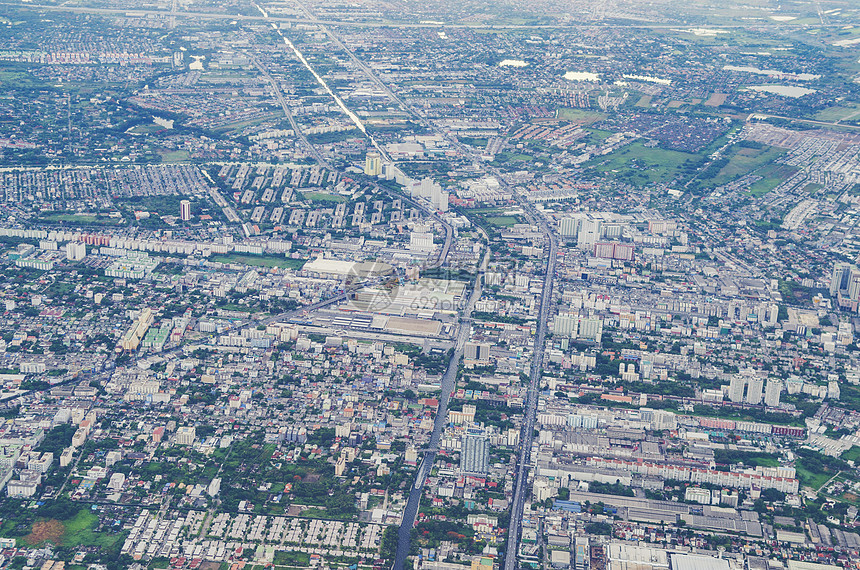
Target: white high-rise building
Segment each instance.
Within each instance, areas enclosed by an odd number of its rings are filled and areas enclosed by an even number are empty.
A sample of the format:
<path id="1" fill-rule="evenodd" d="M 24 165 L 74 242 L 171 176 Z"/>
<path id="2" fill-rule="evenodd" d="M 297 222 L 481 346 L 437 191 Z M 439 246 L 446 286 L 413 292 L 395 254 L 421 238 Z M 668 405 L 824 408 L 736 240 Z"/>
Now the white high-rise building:
<path id="1" fill-rule="evenodd" d="M 449 203 L 449 192 L 442 190 L 440 185 L 430 178 L 425 178 L 420 181 L 411 181 L 406 185 L 411 196 L 423 198 L 427 200 L 438 210 L 444 212 L 448 211 Z"/>
<path id="2" fill-rule="evenodd" d="M 576 337 L 578 330 L 578 319 L 576 315 L 564 314 L 560 314 L 555 317 L 554 321 L 553 334 L 560 337 Z"/>
<path id="3" fill-rule="evenodd" d="M 739 403 L 743 402 L 744 392 L 746 381 L 741 375 L 734 375 L 730 381 L 728 397 L 731 402 Z"/>
<path id="4" fill-rule="evenodd" d="M 432 251 L 434 247 L 433 237 L 434 237 L 432 232 L 420 231 L 414 231 L 410 233 L 410 240 L 409 249 L 415 251 Z"/>
<path id="5" fill-rule="evenodd" d="M 78 261 L 83 260 L 86 256 L 86 247 L 84 243 L 78 242 L 68 242 L 65 247 L 67 260 L 74 261 Z"/>
<path id="6" fill-rule="evenodd" d="M 593 248 L 600 238 L 601 228 L 602 222 L 599 220 L 584 220 L 579 231 L 577 244 L 579 248 L 588 250 Z"/>
<path id="7" fill-rule="evenodd" d="M 848 281 L 851 270 L 851 265 L 847 263 L 835 263 L 833 270 L 829 292 L 830 292 L 831 297 L 835 297 L 841 291 L 848 290 Z"/>
<path id="8" fill-rule="evenodd" d="M 470 342 L 465 345 L 464 356 L 464 362 L 467 366 L 482 365 L 489 364 L 490 360 L 490 343 L 478 343 Z"/>
<path id="9" fill-rule="evenodd" d="M 769 378 L 766 385 L 764 399 L 764 404 L 770 407 L 775 407 L 779 405 L 780 397 L 782 389 L 782 380 L 774 378 Z"/>
<path id="10" fill-rule="evenodd" d="M 775 326 L 778 322 L 779 308 L 777 304 L 772 304 L 768 310 L 768 314 L 767 323 L 770 326 Z"/>
<path id="11" fill-rule="evenodd" d="M 576 237 L 579 233 L 582 221 L 580 218 L 562 218 L 559 222 L 559 232 L 562 237 Z"/>
<path id="12" fill-rule="evenodd" d="M 189 221 L 191 218 L 191 205 L 190 201 L 186 200 L 182 200 L 180 203 L 180 219 L 183 221 Z"/>
<path id="13" fill-rule="evenodd" d="M 748 404 L 756 405 L 762 402 L 763 379 L 756 377 L 750 377 L 747 382 L 747 392 L 745 400 Z"/>
<path id="14" fill-rule="evenodd" d="M 854 340 L 853 335 L 853 327 L 851 322 L 840 322 L 838 327 L 837 340 L 838 344 L 845 346 L 852 344 Z"/>
<path id="15" fill-rule="evenodd" d="M 578 338 L 583 338 L 599 342 L 601 341 L 603 330 L 603 321 L 599 318 L 594 317 L 590 318 L 580 318 L 578 324 Z"/>

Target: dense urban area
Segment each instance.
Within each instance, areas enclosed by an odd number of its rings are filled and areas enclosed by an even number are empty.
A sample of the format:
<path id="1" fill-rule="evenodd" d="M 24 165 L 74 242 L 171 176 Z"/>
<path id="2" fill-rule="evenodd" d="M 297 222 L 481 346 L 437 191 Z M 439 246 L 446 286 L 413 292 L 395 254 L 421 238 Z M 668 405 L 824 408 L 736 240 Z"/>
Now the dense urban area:
<path id="1" fill-rule="evenodd" d="M 236 570 L 832 570 L 860 568 L 860 6 L 850 1 L 581 0 L 414 2 L 403 0 L 11 0 L 0 9 L 0 568 L 53 570 L 177 569 Z"/>

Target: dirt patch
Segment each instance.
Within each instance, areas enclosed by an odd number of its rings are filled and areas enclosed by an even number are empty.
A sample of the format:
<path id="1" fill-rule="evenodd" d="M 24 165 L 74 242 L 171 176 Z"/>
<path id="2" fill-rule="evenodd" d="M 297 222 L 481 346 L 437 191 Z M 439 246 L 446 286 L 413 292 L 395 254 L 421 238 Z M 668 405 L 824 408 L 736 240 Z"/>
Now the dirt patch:
<path id="1" fill-rule="evenodd" d="M 59 540 L 63 535 L 65 531 L 64 525 L 59 521 L 54 519 L 43 521 L 39 521 L 34 523 L 30 534 L 23 538 L 30 545 L 37 545 L 49 541 L 55 544 L 59 544 Z"/>
<path id="2" fill-rule="evenodd" d="M 724 104 L 727 98 L 727 94 L 718 93 L 714 93 L 705 101 L 704 105 L 711 107 L 716 107 L 720 106 Z"/>

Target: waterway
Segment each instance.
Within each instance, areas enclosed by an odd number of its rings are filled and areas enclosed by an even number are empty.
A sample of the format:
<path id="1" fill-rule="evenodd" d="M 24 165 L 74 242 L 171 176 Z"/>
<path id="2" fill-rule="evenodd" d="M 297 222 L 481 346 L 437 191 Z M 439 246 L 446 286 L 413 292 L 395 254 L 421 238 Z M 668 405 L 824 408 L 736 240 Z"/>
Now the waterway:
<path id="1" fill-rule="evenodd" d="M 759 92 L 763 92 L 775 94 L 788 97 L 797 98 L 817 92 L 816 90 L 797 86 L 771 85 L 762 85 L 758 86 L 750 86 L 749 89 Z"/>
<path id="2" fill-rule="evenodd" d="M 525 67 L 529 64 L 522 60 L 506 59 L 498 63 L 499 67 L 513 67 L 520 68 Z"/>
<path id="3" fill-rule="evenodd" d="M 564 79 L 572 81 L 589 81 L 594 82 L 599 81 L 599 75 L 595 73 L 579 71 L 569 71 L 563 75 Z"/>
<path id="4" fill-rule="evenodd" d="M 334 101 L 342 111 L 368 139 L 372 144 L 384 156 L 388 156 L 376 141 L 367 131 L 366 127 L 356 114 L 348 108 L 340 96 L 336 94 L 322 77 L 318 74 L 305 57 L 285 35 L 281 31 L 275 22 L 270 22 L 272 27 L 303 65 L 314 77 L 319 84 Z M 265 19 L 270 19 L 268 14 L 259 4 L 254 4 L 255 6 Z"/>

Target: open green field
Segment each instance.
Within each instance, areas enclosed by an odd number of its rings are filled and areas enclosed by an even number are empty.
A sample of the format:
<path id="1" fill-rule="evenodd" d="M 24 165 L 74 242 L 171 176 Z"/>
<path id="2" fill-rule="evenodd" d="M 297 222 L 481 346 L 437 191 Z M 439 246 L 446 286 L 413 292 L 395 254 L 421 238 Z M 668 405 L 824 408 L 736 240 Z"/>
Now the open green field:
<path id="1" fill-rule="evenodd" d="M 310 192 L 302 194 L 305 200 L 316 202 L 330 202 L 337 203 L 346 202 L 347 198 L 343 196 L 335 194 L 331 194 L 320 192 Z"/>
<path id="2" fill-rule="evenodd" d="M 825 484 L 832 476 L 832 474 L 824 473 L 818 473 L 812 472 L 800 466 L 796 466 L 796 473 L 801 485 L 810 487 L 815 490 L 817 490 Z"/>
<path id="3" fill-rule="evenodd" d="M 560 119 L 586 124 L 589 124 L 606 118 L 606 114 L 579 108 L 559 108 L 557 116 Z"/>
<path id="4" fill-rule="evenodd" d="M 749 187 L 749 193 L 755 197 L 759 197 L 769 192 L 797 172 L 797 168 L 775 162 L 787 151 L 779 148 L 753 143 L 741 143 L 729 148 L 722 159 L 713 163 L 698 176 L 698 181 L 707 188 L 715 188 L 750 174 L 762 177 Z"/>
<path id="5" fill-rule="evenodd" d="M 104 548 L 109 548 L 115 544 L 124 534 L 115 534 L 97 533 L 92 530 L 98 523 L 98 516 L 87 509 L 82 509 L 75 517 L 69 520 L 64 523 L 65 531 L 62 540 L 63 546 L 71 548 L 76 548 L 80 546 L 98 546 Z"/>
<path id="6" fill-rule="evenodd" d="M 243 264 L 252 266 L 265 267 L 271 268 L 276 267 L 298 270 L 305 264 L 306 260 L 302 259 L 294 259 L 278 256 L 230 254 L 212 255 L 210 260 L 215 262 Z"/>
<path id="7" fill-rule="evenodd" d="M 90 225 L 119 225 L 124 221 L 120 218 L 113 218 L 91 215 L 67 214 L 44 214 L 39 217 L 39 221 L 50 222 L 60 222 L 73 224 Z"/>
<path id="8" fill-rule="evenodd" d="M 847 461 L 852 461 L 857 462 L 860 458 L 860 446 L 853 446 L 842 454 L 841 458 Z"/>
<path id="9" fill-rule="evenodd" d="M 519 219 L 515 216 L 493 216 L 485 218 L 487 222 L 492 224 L 496 226 L 507 227 L 512 227 L 514 224 L 519 223 Z"/>
<path id="10" fill-rule="evenodd" d="M 614 175 L 618 178 L 634 184 L 642 185 L 661 182 L 669 183 L 679 175 L 681 168 L 686 161 L 695 159 L 697 155 L 654 147 L 650 148 L 639 142 L 634 142 L 609 155 L 593 159 L 586 164 L 598 171 Z"/>
<path id="11" fill-rule="evenodd" d="M 840 121 L 860 118 L 860 104 L 849 104 L 845 106 L 836 106 L 821 110 L 814 115 L 813 118 L 823 121 Z"/>
<path id="12" fill-rule="evenodd" d="M 71 549 L 87 546 L 109 549 L 122 540 L 127 536 L 127 531 L 113 534 L 98 532 L 94 530 L 98 525 L 99 517 L 89 509 L 83 507 L 73 517 L 66 520 L 48 519 L 44 518 L 35 520 L 32 524 L 31 533 L 18 540 L 23 544 L 31 546 L 39 546 L 47 542 Z M 4 533 L 9 529 L 4 529 Z"/>
<path id="13" fill-rule="evenodd" d="M 584 129 L 589 133 L 587 138 L 587 142 L 593 144 L 597 144 L 601 143 L 615 133 L 611 131 L 593 128 Z"/>
<path id="14" fill-rule="evenodd" d="M 162 158 L 162 163 L 168 163 L 187 162 L 191 156 L 189 152 L 184 150 L 176 150 L 172 151 L 163 151 L 158 153 Z"/>
<path id="15" fill-rule="evenodd" d="M 42 82 L 29 73 L 21 71 L 15 71 L 7 69 L 0 71 L 0 86 L 13 88 L 18 87 L 30 87 L 43 84 Z"/>
<path id="16" fill-rule="evenodd" d="M 785 150 L 765 145 L 761 149 L 747 148 L 735 145 L 728 151 L 729 161 L 712 180 L 711 184 L 714 186 L 719 186 L 727 183 L 739 177 L 747 174 L 773 162 L 785 153 Z"/>
<path id="17" fill-rule="evenodd" d="M 484 137 L 479 137 L 459 136 L 458 138 L 460 142 L 464 143 L 477 148 L 485 148 L 488 143 L 488 139 Z"/>
<path id="18" fill-rule="evenodd" d="M 274 557 L 274 563 L 279 566 L 292 567 L 306 567 L 310 565 L 310 554 L 298 551 L 276 551 Z"/>
<path id="19" fill-rule="evenodd" d="M 791 166 L 774 163 L 765 166 L 755 172 L 755 174 L 764 177 L 750 186 L 749 191 L 752 196 L 759 197 L 769 192 L 796 173 L 798 168 Z"/>
<path id="20" fill-rule="evenodd" d="M 154 123 L 146 123 L 137 125 L 128 130 L 127 133 L 132 134 L 152 134 L 165 129 L 161 126 Z"/>
<path id="21" fill-rule="evenodd" d="M 284 116 L 282 111 L 276 111 L 267 115 L 249 120 L 242 121 L 226 124 L 217 128 L 216 131 L 224 134 L 231 133 L 238 134 L 245 128 L 256 125 L 268 120 L 280 118 Z"/>

